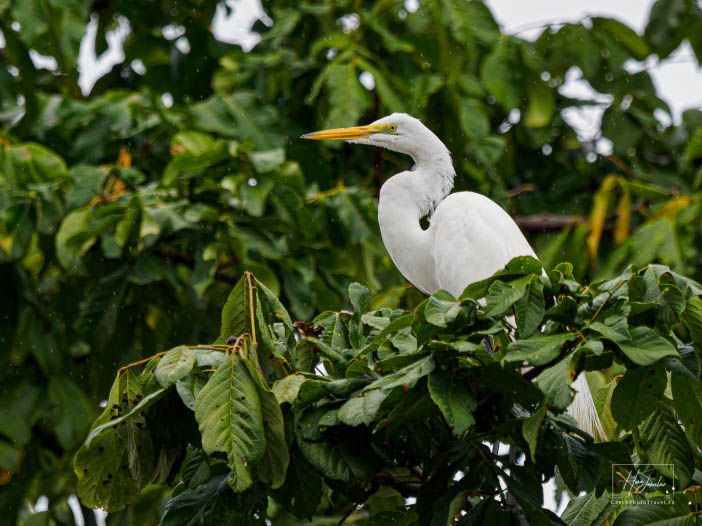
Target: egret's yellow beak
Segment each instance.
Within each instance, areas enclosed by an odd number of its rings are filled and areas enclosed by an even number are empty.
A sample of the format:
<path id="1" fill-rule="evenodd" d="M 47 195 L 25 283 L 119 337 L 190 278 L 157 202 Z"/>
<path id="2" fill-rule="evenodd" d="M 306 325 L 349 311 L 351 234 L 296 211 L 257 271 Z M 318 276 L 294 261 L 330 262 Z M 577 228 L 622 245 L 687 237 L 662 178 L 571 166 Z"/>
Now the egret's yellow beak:
<path id="1" fill-rule="evenodd" d="M 327 130 L 310 133 L 302 135 L 301 138 L 315 140 L 343 140 L 366 139 L 373 133 L 388 133 L 388 124 L 377 124 L 371 125 L 353 127 Z"/>

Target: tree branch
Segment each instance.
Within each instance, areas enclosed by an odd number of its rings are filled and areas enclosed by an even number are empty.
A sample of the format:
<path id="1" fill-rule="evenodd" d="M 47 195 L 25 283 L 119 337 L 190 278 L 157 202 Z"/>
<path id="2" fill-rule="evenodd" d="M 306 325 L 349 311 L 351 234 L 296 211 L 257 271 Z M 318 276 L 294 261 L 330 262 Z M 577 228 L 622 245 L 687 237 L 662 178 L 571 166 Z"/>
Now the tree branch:
<path id="1" fill-rule="evenodd" d="M 572 225 L 586 224 L 586 220 L 583 216 L 575 215 L 564 215 L 543 213 L 545 214 L 541 214 L 524 216 L 515 216 L 514 219 L 518 226 L 524 230 L 531 231 L 546 231 L 559 230 Z M 611 230 L 611 225 L 605 225 L 605 230 Z"/>

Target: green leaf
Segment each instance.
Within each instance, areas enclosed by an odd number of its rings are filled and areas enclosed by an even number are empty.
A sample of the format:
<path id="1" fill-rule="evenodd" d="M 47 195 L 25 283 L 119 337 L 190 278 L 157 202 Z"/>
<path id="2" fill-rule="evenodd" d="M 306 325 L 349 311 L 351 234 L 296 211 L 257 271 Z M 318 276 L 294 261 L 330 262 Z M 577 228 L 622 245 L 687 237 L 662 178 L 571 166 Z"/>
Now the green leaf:
<path id="1" fill-rule="evenodd" d="M 569 489 L 576 494 L 582 491 L 588 492 L 593 490 L 600 478 L 601 463 L 601 458 L 590 449 L 580 440 L 572 436 L 566 435 L 562 435 L 561 437 L 565 444 L 565 448 L 558 448 L 557 453 L 557 459 L 559 470 Z"/>
<path id="2" fill-rule="evenodd" d="M 443 290 L 439 290 L 431 296 L 425 305 L 424 312 L 425 317 L 428 322 L 439 327 L 446 327 L 456 319 L 461 309 L 460 303 L 449 293 Z"/>
<path id="3" fill-rule="evenodd" d="M 321 315 L 315 318 L 314 322 L 324 329 L 321 337 L 321 341 L 328 346 L 338 350 L 346 349 L 350 348 L 348 329 L 344 322 L 344 314 L 337 312 L 326 315 Z"/>
<path id="4" fill-rule="evenodd" d="M 110 511 L 119 511 L 139 495 L 140 488 L 150 480 L 154 465 L 154 452 L 150 433 L 146 426 L 142 411 L 151 402 L 140 398 L 143 394 L 142 382 L 128 369 L 117 376 L 110 392 L 105 411 L 94 423 L 89 436 L 74 457 L 74 470 L 78 480 L 77 491 L 81 500 L 86 506 L 104 508 Z"/>
<path id="5" fill-rule="evenodd" d="M 435 367 L 434 358 L 430 355 L 422 359 L 417 361 L 412 364 L 402 368 L 393 373 L 381 377 L 363 388 L 363 392 L 367 392 L 376 389 L 390 390 L 396 387 L 406 385 L 411 388 L 417 381 L 431 373 Z"/>
<path id="6" fill-rule="evenodd" d="M 592 22 L 593 27 L 599 28 L 607 32 L 616 39 L 617 43 L 625 47 L 636 60 L 644 60 L 650 53 L 649 47 L 645 39 L 638 35 L 633 29 L 613 18 L 593 17 Z"/>
<path id="7" fill-rule="evenodd" d="M 279 405 L 286 402 L 291 403 L 295 401 L 302 385 L 307 380 L 304 376 L 297 374 L 293 374 L 276 381 L 272 389 Z"/>
<path id="8" fill-rule="evenodd" d="M 283 139 L 275 132 L 276 128 L 274 124 L 278 118 L 275 110 L 269 106 L 262 106 L 258 100 L 255 92 L 244 90 L 238 90 L 231 95 L 223 97 L 215 95 L 204 101 L 194 104 L 189 108 L 192 115 L 195 127 L 203 131 L 214 132 L 230 137 L 253 142 L 259 150 L 268 150 L 283 146 Z M 251 111 L 254 107 L 258 111 Z"/>
<path id="9" fill-rule="evenodd" d="M 471 147 L 471 151 L 477 160 L 478 161 L 488 167 L 495 165 L 502 157 L 505 151 L 507 144 L 506 140 L 501 136 L 491 135 L 493 136 L 483 137 L 476 145 Z"/>
<path id="10" fill-rule="evenodd" d="M 519 300 L 524 296 L 531 279 L 522 278 L 509 283 L 505 283 L 501 281 L 496 281 L 490 286 L 486 302 L 486 315 L 495 317 L 503 315 Z"/>
<path id="11" fill-rule="evenodd" d="M 472 412 L 477 408 L 477 402 L 467 386 L 454 375 L 443 371 L 434 371 L 429 376 L 428 387 L 431 398 L 440 410 L 444 417 L 456 436 L 462 436 L 475 422 Z"/>
<path id="12" fill-rule="evenodd" d="M 280 503 L 285 510 L 299 518 L 312 519 L 321 501 L 323 485 L 322 478 L 315 468 L 310 464 L 298 450 L 294 450 L 291 455 L 285 484 L 274 492 L 276 502 Z"/>
<path id="13" fill-rule="evenodd" d="M 66 205 L 68 209 L 73 209 L 88 204 L 98 195 L 102 192 L 102 186 L 109 173 L 105 167 L 86 165 L 78 165 L 71 167 L 69 174 L 74 184 L 66 196 Z"/>
<path id="14" fill-rule="evenodd" d="M 551 122 L 555 109 L 555 97 L 556 91 L 548 83 L 538 79 L 533 79 L 526 83 L 527 107 L 523 118 L 523 122 L 525 126 L 533 128 L 540 128 L 546 126 Z"/>
<path id="15" fill-rule="evenodd" d="M 490 125 L 487 113 L 483 104 L 479 101 L 475 99 L 469 99 L 465 98 L 460 100 L 459 111 L 458 115 L 459 119 L 459 123 L 463 132 L 472 140 L 478 140 L 489 134 L 490 129 Z"/>
<path id="16" fill-rule="evenodd" d="M 676 479 L 676 488 L 686 487 L 690 480 L 694 471 L 694 466 L 690 463 L 693 453 L 684 432 L 680 427 L 667 399 L 660 401 L 653 411 L 649 411 L 650 415 L 641 428 L 640 435 L 643 448 L 648 456 L 648 463 L 661 465 L 657 466 L 658 471 L 669 479 Z"/>
<path id="17" fill-rule="evenodd" d="M 508 351 L 505 357 L 505 361 L 521 361 L 525 360 L 534 365 L 543 365 L 548 363 L 558 356 L 563 348 L 563 344 L 567 341 L 573 339 L 575 336 L 569 333 L 544 336 L 537 336 L 529 339 L 521 340 L 517 340 L 509 344 Z"/>
<path id="18" fill-rule="evenodd" d="M 696 526 L 698 522 L 698 516 L 694 514 L 688 503 L 690 500 L 686 493 L 674 493 L 674 503 L 670 503 L 669 496 L 666 496 L 664 502 L 658 503 L 645 502 L 635 506 L 627 506 L 617 518 L 616 526 Z"/>
<path id="19" fill-rule="evenodd" d="M 628 330 L 628 322 L 626 317 L 622 316 L 613 316 L 608 318 L 603 322 L 596 321 L 587 326 L 588 328 L 597 332 L 606 338 L 617 343 L 631 341 L 631 337 Z"/>
<path id="20" fill-rule="evenodd" d="M 107 411 L 94 423 L 94 425 L 85 441 L 85 447 L 91 447 L 93 441 L 97 439 L 104 431 L 126 422 L 131 426 L 136 424 L 140 425 L 144 425 L 144 419 L 142 413 L 148 408 L 164 396 L 167 390 L 162 388 L 152 392 L 142 398 L 138 397 L 142 393 L 141 389 L 133 389 L 127 381 L 124 389 L 121 400 L 129 408 L 125 414 L 117 413 L 112 412 L 113 407 L 109 406 Z M 109 420 L 103 422 L 105 414 L 110 414 Z M 96 426 L 97 422 L 102 422 Z"/>
<path id="21" fill-rule="evenodd" d="M 472 45 L 475 40 L 488 44 L 492 44 L 500 38 L 499 28 L 487 6 L 481 2 L 466 2 L 459 0 L 442 0 L 443 10 L 443 20 L 451 29 L 453 36 L 461 43 Z"/>
<path id="22" fill-rule="evenodd" d="M 522 90 L 522 69 L 518 56 L 519 52 L 515 41 L 510 37 L 505 37 L 500 40 L 484 61 L 481 70 L 481 80 L 488 90 L 503 107 L 508 111 L 521 105 L 524 96 Z"/>
<path id="23" fill-rule="evenodd" d="M 2 409 L 0 412 L 0 434 L 6 436 L 16 447 L 20 448 L 26 444 L 30 439 L 31 433 L 29 425 L 21 414 L 11 409 Z"/>
<path id="24" fill-rule="evenodd" d="M 351 398 L 340 407 L 337 416 L 340 421 L 350 426 L 369 425 L 374 419 L 382 403 L 386 398 L 388 393 L 380 389 L 373 389 L 358 397 Z"/>
<path id="25" fill-rule="evenodd" d="M 667 384 L 667 380 L 664 367 L 659 365 L 648 367 L 641 367 L 627 371 L 617 384 L 612 395 L 611 404 L 612 415 L 616 421 L 623 429 L 630 430 L 636 427 L 650 414 L 651 408 L 656 406 L 662 395 Z"/>
<path id="26" fill-rule="evenodd" d="M 702 347 L 702 298 L 696 297 L 692 297 L 688 299 L 687 298 L 686 307 L 681 316 L 681 319 L 688 328 L 692 339 L 698 346 Z"/>
<path id="27" fill-rule="evenodd" d="M 669 356 L 679 357 L 678 351 L 668 340 L 661 336 L 652 329 L 647 327 L 636 327 L 630 331 L 631 337 L 631 341 L 627 343 L 621 342 L 617 342 L 619 347 L 629 359 L 638 365 L 646 366 L 654 363 L 662 358 Z"/>
<path id="28" fill-rule="evenodd" d="M 618 381 L 614 380 L 602 386 L 593 396 L 596 409 L 604 430 L 608 438 L 613 438 L 615 435 L 617 425 L 612 414 L 611 405 L 611 400 Z"/>
<path id="29" fill-rule="evenodd" d="M 687 434 L 690 438 L 698 447 L 702 447 L 702 385 L 699 381 L 688 376 L 684 376 L 672 374 L 672 389 L 674 405 L 683 426 Z"/>
<path id="30" fill-rule="evenodd" d="M 491 285 L 501 278 L 524 276 L 531 274 L 541 275 L 542 267 L 540 261 L 531 256 L 518 256 L 510 260 L 505 267 L 497 272 L 492 276 L 481 281 L 469 284 L 459 298 L 462 301 L 469 299 L 477 300 L 484 297 L 488 292 Z"/>
<path id="31" fill-rule="evenodd" d="M 195 409 L 197 395 L 207 382 L 208 378 L 197 374 L 190 374 L 176 382 L 176 389 L 181 399 L 187 408 L 194 412 Z M 220 362 L 215 365 L 218 365 L 222 362 Z"/>
<path id="32" fill-rule="evenodd" d="M 366 89 L 359 83 L 358 74 L 352 62 L 344 64 L 332 63 L 327 69 L 326 83 L 328 94 L 328 104 L 329 110 L 323 122 L 323 128 L 335 128 L 352 126 L 357 124 L 362 114 L 369 107 L 369 98 Z"/>
<path id="33" fill-rule="evenodd" d="M 356 282 L 349 284 L 349 297 L 353 306 L 355 314 L 361 314 L 367 311 L 370 307 L 371 298 L 368 288 Z"/>
<path id="34" fill-rule="evenodd" d="M 259 295 L 263 307 L 276 318 L 282 322 L 288 331 L 293 331 L 293 325 L 289 314 L 283 305 L 273 292 L 263 283 L 259 279 L 255 279 L 255 283 L 259 293 L 264 293 Z"/>
<path id="35" fill-rule="evenodd" d="M 195 363 L 195 354 L 186 346 L 180 346 L 168 351 L 161 359 L 156 367 L 155 376 L 159 383 L 164 387 L 168 387 L 177 382 L 190 373 Z"/>
<path id="36" fill-rule="evenodd" d="M 83 391 L 69 378 L 65 376 L 53 376 L 49 382 L 49 399 L 55 407 L 55 429 L 58 438 L 63 447 L 68 448 L 78 437 L 82 438 L 83 434 L 90 426 L 92 413 L 90 403 Z"/>
<path id="37" fill-rule="evenodd" d="M 351 451 L 343 445 L 328 440 L 317 442 L 304 438 L 301 433 L 300 424 L 296 424 L 296 441 L 306 460 L 324 476 L 334 480 L 357 484 L 370 479 L 375 473 L 371 455 L 362 456 Z"/>
<path id="38" fill-rule="evenodd" d="M 62 267 L 70 273 L 78 274 L 84 272 L 84 267 L 81 260 L 83 256 L 95 242 L 96 238 L 88 238 L 78 245 L 68 243 L 69 238 L 78 233 L 84 231 L 90 210 L 86 208 L 82 208 L 76 210 L 65 216 L 55 237 L 56 253 L 57 258 Z"/>
<path id="39" fill-rule="evenodd" d="M 273 171 L 279 168 L 285 160 L 285 150 L 282 148 L 275 148 L 277 149 L 257 152 L 256 151 L 249 153 L 248 157 L 257 173 L 264 173 Z"/>
<path id="40" fill-rule="evenodd" d="M 222 310 L 222 323 L 220 336 L 216 343 L 225 343 L 228 338 L 232 336 L 242 336 L 246 333 L 253 334 L 254 329 L 252 324 L 251 311 L 253 308 L 252 300 L 255 294 L 251 275 L 246 273 L 237 283 L 230 293 Z"/>
<path id="41" fill-rule="evenodd" d="M 573 398 L 573 394 L 570 385 L 573 379 L 570 373 L 574 370 L 571 365 L 571 356 L 566 356 L 555 365 L 541 372 L 536 378 L 536 382 L 539 387 L 553 404 L 562 409 L 566 409 L 570 404 Z"/>
<path id="42" fill-rule="evenodd" d="M 683 152 L 683 166 L 688 166 L 698 159 L 702 157 L 702 127 L 700 127 L 689 140 Z"/>
<path id="43" fill-rule="evenodd" d="M 250 471 L 251 464 L 261 459 L 265 452 L 266 444 L 261 405 L 257 383 L 251 376 L 239 353 L 231 352 L 231 358 L 224 360 L 198 395 L 196 400 L 195 415 L 202 437 L 203 448 L 208 455 L 218 450 L 226 453 L 229 465 L 233 472 L 231 485 L 235 492 L 240 492 L 248 488 L 252 482 Z"/>
<path id="44" fill-rule="evenodd" d="M 175 496 L 167 502 L 159 526 L 194 526 L 198 524 L 202 524 L 207 513 L 218 500 L 223 499 L 229 491 L 227 484 L 228 473 L 216 475 L 205 482 L 193 488 L 185 488 L 180 485 L 176 486 L 173 492 Z"/>
<path id="45" fill-rule="evenodd" d="M 545 302 L 543 294 L 544 286 L 540 276 L 536 276 L 529 282 L 527 293 L 515 304 L 515 313 L 518 331 L 520 337 L 525 338 L 531 336 L 538 328 L 545 314 Z"/>
<path id="46" fill-rule="evenodd" d="M 612 510 L 616 506 L 610 503 L 611 495 L 605 492 L 598 498 L 595 493 L 591 493 L 577 497 L 571 499 L 563 513 L 562 518 L 566 524 L 574 526 L 588 526 L 596 524 L 605 524 L 601 521 L 597 520 L 598 517 L 603 518 L 603 514 Z"/>
<path id="47" fill-rule="evenodd" d="M 532 461 L 535 461 L 535 457 L 537 441 L 541 425 L 546 414 L 547 408 L 546 404 L 543 404 L 533 415 L 525 419 L 524 420 L 522 426 L 522 433 L 529 447 L 530 456 Z"/>
<path id="48" fill-rule="evenodd" d="M 266 449 L 256 472 L 261 481 L 275 489 L 284 484 L 290 458 L 285 435 L 283 416 L 276 397 L 263 383 L 262 378 L 258 385 L 261 402 L 261 412 L 266 443 Z"/>
<path id="49" fill-rule="evenodd" d="M 411 326 L 415 319 L 415 313 L 406 313 L 392 321 L 382 329 L 374 339 L 364 348 L 364 352 L 367 352 L 375 350 L 389 337 L 396 333 L 401 336 L 400 332 Z M 395 338 L 393 338 L 393 346 L 398 347 L 395 342 Z"/>

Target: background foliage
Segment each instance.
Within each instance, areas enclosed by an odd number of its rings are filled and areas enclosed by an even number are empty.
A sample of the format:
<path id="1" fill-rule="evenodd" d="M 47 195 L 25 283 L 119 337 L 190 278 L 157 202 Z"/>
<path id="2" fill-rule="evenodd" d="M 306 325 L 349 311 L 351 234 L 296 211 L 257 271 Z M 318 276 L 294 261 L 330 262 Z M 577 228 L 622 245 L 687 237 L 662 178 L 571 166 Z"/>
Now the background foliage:
<path id="1" fill-rule="evenodd" d="M 507 208 L 528 232 L 546 270 L 564 258 L 573 261 L 573 279 L 588 282 L 616 276 L 630 263 L 638 270 L 653 262 L 667 264 L 676 272 L 700 280 L 700 188 L 702 184 L 702 111 L 688 110 L 679 125 L 668 125 L 670 109 L 657 95 L 646 70 L 631 74 L 627 65 L 653 55 L 665 58 L 685 39 L 702 58 L 702 11 L 693 0 L 656 1 L 644 36 L 615 20 L 598 18 L 548 29 L 533 43 L 502 34 L 483 3 L 454 0 L 426 1 L 412 14 L 399 2 L 263 2 L 273 26 L 255 25 L 263 38 L 251 53 L 215 40 L 209 28 L 217 2 L 175 0 L 156 4 L 124 1 L 11 0 L 0 3 L 0 28 L 6 44 L 0 53 L 0 278 L 5 299 L 0 306 L 0 394 L 0 465 L 3 484 L 0 499 L 4 518 L 73 524 L 65 499 L 77 490 L 71 459 L 85 438 L 117 368 L 177 345 L 212 342 L 220 332 L 220 312 L 234 283 L 248 270 L 286 305 L 293 319 L 309 321 L 320 312 L 351 308 L 346 291 L 353 280 L 369 286 L 373 307 L 414 309 L 423 299 L 394 269 L 379 239 L 374 198 L 387 176 L 410 166 L 409 159 L 365 148 L 304 143 L 296 138 L 309 130 L 368 122 L 393 111 L 407 111 L 420 118 L 449 145 L 458 172 L 457 187 L 483 192 Z M 563 96 L 558 90 L 573 66 L 596 91 L 609 97 L 600 133 L 612 141 L 613 155 L 599 156 L 591 143 L 583 143 L 561 115 L 564 109 L 593 104 Z M 78 86 L 78 49 L 91 16 L 97 25 L 96 53 L 105 51 L 105 35 L 121 20 L 130 24 L 122 61 L 84 97 Z M 111 516 L 112 524 L 158 524 L 170 487 L 151 485 L 127 511 Z M 40 517 L 28 516 L 28 504 L 47 495 L 50 509 Z M 54 69 L 37 69 L 30 55 L 35 52 L 55 59 Z M 342 514 L 347 502 L 330 499 L 329 515 Z M 362 72 L 372 73 L 375 87 L 368 91 L 358 80 Z M 690 343 L 683 326 L 677 343 Z M 679 300 L 671 312 L 681 314 Z"/>

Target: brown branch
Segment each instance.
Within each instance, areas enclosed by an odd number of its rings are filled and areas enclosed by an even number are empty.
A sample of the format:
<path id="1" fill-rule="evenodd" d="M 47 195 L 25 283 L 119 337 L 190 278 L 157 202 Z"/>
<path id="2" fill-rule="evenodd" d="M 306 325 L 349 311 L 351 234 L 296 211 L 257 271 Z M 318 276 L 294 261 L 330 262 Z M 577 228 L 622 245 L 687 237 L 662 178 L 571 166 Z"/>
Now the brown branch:
<path id="1" fill-rule="evenodd" d="M 531 231 L 544 231 L 559 230 L 572 225 L 576 225 L 585 224 L 587 221 L 585 217 L 577 215 L 564 215 L 543 213 L 543 214 L 520 216 L 515 216 L 514 219 L 518 226 L 524 230 Z M 609 229 L 612 229 L 610 224 Z"/>

